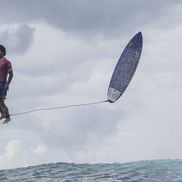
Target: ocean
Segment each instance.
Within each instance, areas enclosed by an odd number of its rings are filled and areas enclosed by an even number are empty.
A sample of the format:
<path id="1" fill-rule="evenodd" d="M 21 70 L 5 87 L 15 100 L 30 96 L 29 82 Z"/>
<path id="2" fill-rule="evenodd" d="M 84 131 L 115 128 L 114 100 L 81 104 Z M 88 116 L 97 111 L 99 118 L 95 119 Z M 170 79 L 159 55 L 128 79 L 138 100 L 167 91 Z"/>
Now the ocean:
<path id="1" fill-rule="evenodd" d="M 0 170 L 0 182 L 182 182 L 182 160 L 153 160 L 151 161 L 146 161 L 134 162 L 119 164 L 121 163 L 105 164 L 101 163 L 97 164 L 85 164 L 63 163 L 55 163 L 26 167 L 23 168 Z"/>

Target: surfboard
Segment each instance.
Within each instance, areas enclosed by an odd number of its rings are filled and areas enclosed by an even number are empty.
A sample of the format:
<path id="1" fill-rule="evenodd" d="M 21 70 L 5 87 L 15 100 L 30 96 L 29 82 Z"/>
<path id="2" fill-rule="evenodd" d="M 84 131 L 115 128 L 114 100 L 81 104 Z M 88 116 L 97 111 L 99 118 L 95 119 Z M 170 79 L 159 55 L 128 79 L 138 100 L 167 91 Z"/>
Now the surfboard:
<path id="1" fill-rule="evenodd" d="M 108 90 L 107 95 L 108 101 L 112 103 L 118 100 L 122 95 L 128 86 L 134 74 L 139 62 L 142 50 L 143 42 L 142 33 L 140 32 L 136 34 L 129 42 L 122 53 L 119 59 L 112 75 Z"/>

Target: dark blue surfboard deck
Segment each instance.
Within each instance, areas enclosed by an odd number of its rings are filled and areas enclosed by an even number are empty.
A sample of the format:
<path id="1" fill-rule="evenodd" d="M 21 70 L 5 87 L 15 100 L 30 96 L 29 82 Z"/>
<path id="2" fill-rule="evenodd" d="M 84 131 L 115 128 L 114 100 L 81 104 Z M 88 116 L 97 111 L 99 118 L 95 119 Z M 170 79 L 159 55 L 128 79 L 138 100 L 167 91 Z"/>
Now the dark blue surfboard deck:
<path id="1" fill-rule="evenodd" d="M 120 98 L 129 84 L 134 74 L 140 59 L 141 54 L 142 50 L 143 41 L 142 34 L 143 33 L 139 32 L 131 39 L 125 48 L 119 59 L 117 64 L 114 70 L 109 86 L 107 95 L 108 99 L 108 101 L 113 102 L 114 102 Z"/>

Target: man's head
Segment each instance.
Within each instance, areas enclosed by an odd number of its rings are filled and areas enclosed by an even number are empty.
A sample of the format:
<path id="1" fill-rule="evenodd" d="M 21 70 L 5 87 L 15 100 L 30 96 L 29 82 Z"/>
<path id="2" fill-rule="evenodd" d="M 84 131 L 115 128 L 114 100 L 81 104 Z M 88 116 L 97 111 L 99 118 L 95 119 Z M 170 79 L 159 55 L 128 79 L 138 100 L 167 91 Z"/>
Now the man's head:
<path id="1" fill-rule="evenodd" d="M 0 45 L 0 58 L 3 58 L 6 54 L 6 48 L 2 45 Z"/>

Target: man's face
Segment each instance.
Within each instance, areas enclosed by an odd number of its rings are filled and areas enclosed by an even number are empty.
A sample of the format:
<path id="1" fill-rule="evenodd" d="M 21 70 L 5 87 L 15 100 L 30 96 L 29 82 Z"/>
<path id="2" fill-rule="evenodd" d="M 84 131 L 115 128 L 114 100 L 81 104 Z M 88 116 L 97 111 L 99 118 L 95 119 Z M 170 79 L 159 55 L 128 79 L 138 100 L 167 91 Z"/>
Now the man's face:
<path id="1" fill-rule="evenodd" d="M 0 50 L 0 58 L 3 58 L 4 57 L 4 53 Z"/>

